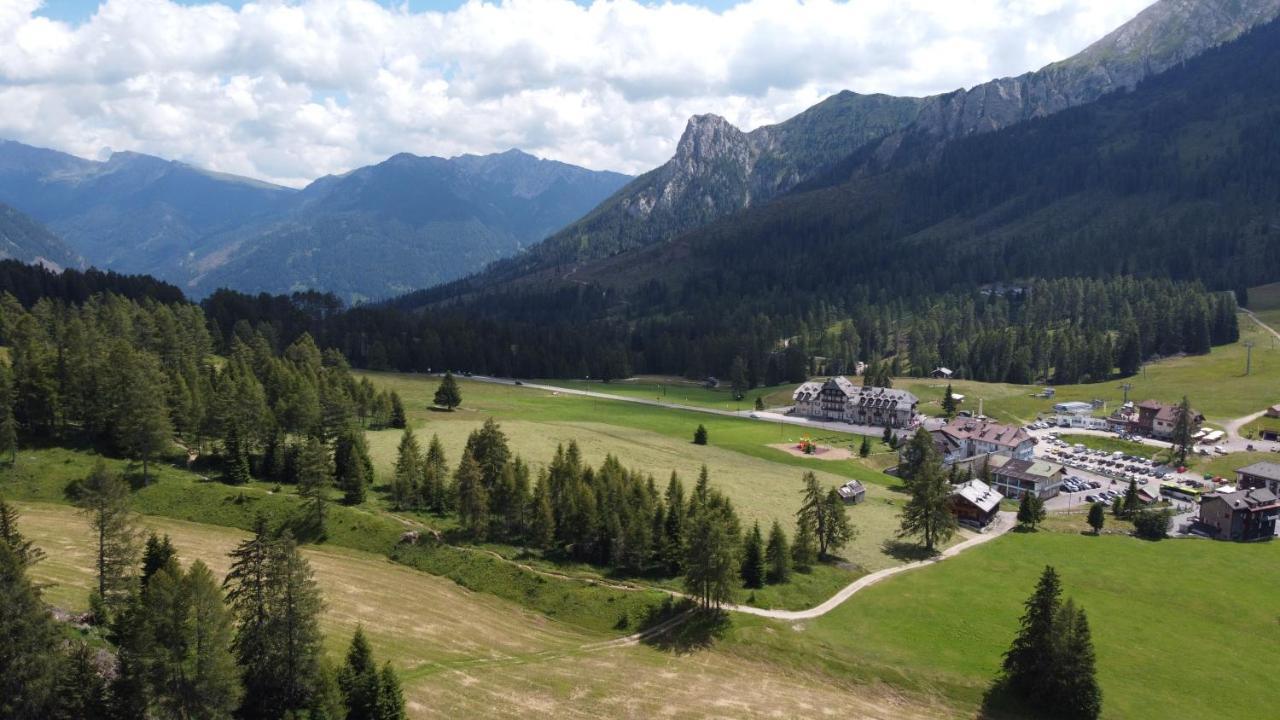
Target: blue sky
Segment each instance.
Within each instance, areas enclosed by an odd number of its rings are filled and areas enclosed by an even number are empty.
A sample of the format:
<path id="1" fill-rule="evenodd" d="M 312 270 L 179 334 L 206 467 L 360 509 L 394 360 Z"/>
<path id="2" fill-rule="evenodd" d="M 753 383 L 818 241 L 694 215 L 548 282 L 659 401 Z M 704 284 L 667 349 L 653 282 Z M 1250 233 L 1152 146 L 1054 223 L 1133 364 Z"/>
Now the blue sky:
<path id="1" fill-rule="evenodd" d="M 88 19 L 103 0 L 46 0 L 39 14 L 49 18 L 72 23 L 79 23 Z M 464 0 L 407 0 L 410 10 L 416 12 L 430 10 L 452 10 L 463 4 Z M 680 0 L 686 4 L 701 6 L 716 10 L 722 10 L 737 4 L 738 0 Z M 219 4 L 237 8 L 245 4 L 249 0 L 217 0 Z M 172 0 L 178 4 L 186 5 L 209 4 L 213 0 Z M 384 6 L 397 7 L 403 4 L 405 0 L 377 0 Z M 574 0 L 580 4 L 590 4 L 585 0 Z"/>

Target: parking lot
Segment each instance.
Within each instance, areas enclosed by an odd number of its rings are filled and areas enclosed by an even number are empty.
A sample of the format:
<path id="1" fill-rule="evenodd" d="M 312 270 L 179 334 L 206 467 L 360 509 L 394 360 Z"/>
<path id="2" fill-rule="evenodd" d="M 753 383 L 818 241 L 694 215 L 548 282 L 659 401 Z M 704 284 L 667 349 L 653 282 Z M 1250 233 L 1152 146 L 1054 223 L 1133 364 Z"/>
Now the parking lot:
<path id="1" fill-rule="evenodd" d="M 1041 459 L 1063 465 L 1067 470 L 1067 478 L 1059 494 L 1047 503 L 1048 509 L 1067 510 L 1096 501 L 1111 503 L 1115 497 L 1123 494 L 1131 480 L 1155 495 L 1159 495 L 1159 487 L 1165 480 L 1201 484 L 1200 479 L 1176 473 L 1170 468 L 1147 459 L 1122 453 L 1088 449 L 1045 435 L 1036 446 L 1036 455 Z"/>

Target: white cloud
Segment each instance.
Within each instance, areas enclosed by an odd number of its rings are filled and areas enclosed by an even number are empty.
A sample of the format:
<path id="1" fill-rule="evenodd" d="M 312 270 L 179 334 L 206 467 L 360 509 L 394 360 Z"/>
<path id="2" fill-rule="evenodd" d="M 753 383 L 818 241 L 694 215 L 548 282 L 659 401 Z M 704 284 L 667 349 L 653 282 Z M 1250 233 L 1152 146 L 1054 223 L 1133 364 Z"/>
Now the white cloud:
<path id="1" fill-rule="evenodd" d="M 498 4 L 472 1 L 448 13 L 412 13 L 366 0 L 263 0 L 234 10 L 222 5 L 178 5 L 166 0 L 106 0 L 88 21 L 72 26 L 38 16 L 39 0 L 0 1 L 0 136 L 95 157 L 103 147 L 152 153 L 212 168 L 295 185 L 405 151 L 423 154 L 485 153 L 513 147 L 588 167 L 641 172 L 669 158 L 688 115 L 720 113 L 744 128 L 780 121 L 839 89 L 917 95 L 944 91 L 1030 70 L 1075 52 L 1140 11 L 1149 0 L 808 0 L 750 0 L 719 13 L 689 4 L 599 0 L 585 6 L 566 0 L 506 0 Z"/>

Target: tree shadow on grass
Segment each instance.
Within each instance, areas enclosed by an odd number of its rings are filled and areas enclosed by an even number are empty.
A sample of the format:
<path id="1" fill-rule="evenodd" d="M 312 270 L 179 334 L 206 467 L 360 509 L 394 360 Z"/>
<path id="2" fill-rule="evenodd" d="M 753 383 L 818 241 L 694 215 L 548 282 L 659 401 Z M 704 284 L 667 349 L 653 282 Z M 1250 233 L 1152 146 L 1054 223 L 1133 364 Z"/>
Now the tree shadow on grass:
<path id="1" fill-rule="evenodd" d="M 651 607 L 641 625 L 642 632 L 658 628 L 662 630 L 645 636 L 641 640 L 642 644 L 664 651 L 681 654 L 709 648 L 716 640 L 721 638 L 731 625 L 730 613 L 721 609 L 708 610 L 697 607 L 693 601 L 686 599 L 675 601 L 668 596 L 662 604 Z"/>
<path id="2" fill-rule="evenodd" d="M 882 552 L 900 561 L 909 562 L 927 560 L 937 555 L 936 550 L 929 550 L 918 544 L 895 539 L 886 539 L 881 546 Z"/>

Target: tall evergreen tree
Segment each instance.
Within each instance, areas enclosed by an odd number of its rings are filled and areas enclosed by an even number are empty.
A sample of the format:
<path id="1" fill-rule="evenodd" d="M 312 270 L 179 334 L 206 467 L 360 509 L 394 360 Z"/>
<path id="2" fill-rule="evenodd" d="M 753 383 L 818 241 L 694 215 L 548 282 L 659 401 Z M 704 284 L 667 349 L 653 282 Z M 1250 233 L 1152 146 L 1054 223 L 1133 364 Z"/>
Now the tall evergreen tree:
<path id="1" fill-rule="evenodd" d="M 398 676 L 388 662 L 383 667 L 380 678 L 378 697 L 378 714 L 379 720 L 406 720 L 405 701 Z"/>
<path id="2" fill-rule="evenodd" d="M 407 428 L 407 419 L 405 409 L 402 401 L 397 392 L 391 391 L 389 396 L 390 406 L 390 411 L 389 426 L 396 429 L 402 429 Z"/>
<path id="3" fill-rule="evenodd" d="M 957 409 L 957 402 L 952 390 L 952 385 L 948 382 L 941 404 L 942 409 L 945 417 L 949 419 L 955 416 Z"/>
<path id="4" fill-rule="evenodd" d="M 708 441 L 708 432 L 704 425 L 699 424 L 695 430 L 693 437 L 693 443 L 697 445 L 706 445 Z"/>
<path id="5" fill-rule="evenodd" d="M 145 542 L 142 557 L 142 569 L 140 579 L 141 586 L 145 588 L 153 575 L 176 559 L 176 551 L 168 535 L 159 536 L 154 532 L 150 532 Z"/>
<path id="6" fill-rule="evenodd" d="M 807 572 L 816 562 L 818 558 L 818 544 L 815 529 L 811 520 L 805 517 L 798 517 L 796 533 L 791 550 L 793 564 L 796 569 Z"/>
<path id="7" fill-rule="evenodd" d="M 60 669 L 59 644 L 61 633 L 41 599 L 40 594 L 26 575 L 26 565 L 6 543 L 0 543 L 0 718 L 43 718 L 49 713 Z"/>
<path id="8" fill-rule="evenodd" d="M 298 495 L 304 499 L 305 515 L 309 530 L 322 539 L 326 532 L 326 523 L 328 491 L 332 481 L 332 473 L 328 450 L 318 438 L 313 437 L 308 439 L 300 452 L 298 462 Z"/>
<path id="9" fill-rule="evenodd" d="M 167 381 L 154 354 L 130 352 L 123 371 L 121 402 L 114 425 L 118 444 L 129 456 L 141 460 L 143 468 L 143 483 L 147 484 L 150 460 L 172 447 L 174 432 L 166 399 Z"/>
<path id="10" fill-rule="evenodd" d="M 479 540 L 484 539 L 488 527 L 489 499 L 483 480 L 480 465 L 471 454 L 465 453 L 455 475 L 455 482 L 458 501 L 458 511 L 461 524 L 470 537 Z"/>
<path id="11" fill-rule="evenodd" d="M 764 586 L 766 570 L 765 565 L 765 551 L 763 538 L 759 526 L 759 522 L 755 522 L 744 538 L 740 573 L 744 586 L 748 588 L 760 588 Z"/>
<path id="12" fill-rule="evenodd" d="M 434 396 L 433 401 L 435 405 L 442 407 L 451 412 L 456 407 L 460 405 L 462 400 L 460 389 L 455 378 L 451 372 L 446 372 Z"/>
<path id="13" fill-rule="evenodd" d="M 424 506 L 437 513 L 442 513 L 452 508 L 452 503 L 447 487 L 448 466 L 442 443 L 439 439 L 438 434 L 433 434 L 422 463 L 421 501 Z"/>
<path id="14" fill-rule="evenodd" d="M 1184 395 L 1175 412 L 1176 416 L 1170 440 L 1172 446 L 1177 452 L 1179 465 L 1184 464 L 1194 442 L 1192 426 L 1192 410 L 1188 398 Z"/>
<path id="15" fill-rule="evenodd" d="M 338 673 L 338 682 L 347 712 L 346 716 L 347 720 L 380 720 L 379 705 L 380 676 L 371 649 L 363 632 L 363 627 L 358 625 L 346 655 L 345 663 Z"/>
<path id="16" fill-rule="evenodd" d="M 1043 501 L 1032 490 L 1023 493 L 1019 503 L 1019 508 L 1017 512 L 1017 521 L 1023 527 L 1034 531 L 1045 518 L 1045 509 Z"/>
<path id="17" fill-rule="evenodd" d="M 1025 603 L 1025 610 L 1021 620 L 1021 627 L 1003 661 L 1003 673 L 1011 689 L 1026 697 L 1033 697 L 1043 684 L 1057 670 L 1053 666 L 1053 647 L 1055 640 L 1055 622 L 1060 605 L 1061 587 L 1059 576 L 1053 566 L 1046 566 L 1040 577 L 1035 590 Z"/>
<path id="18" fill-rule="evenodd" d="M 553 545 L 556 532 L 555 518 L 550 496 L 547 474 L 541 473 L 536 483 L 529 509 L 530 525 L 528 536 L 528 543 L 536 548 L 549 549 Z"/>
<path id="19" fill-rule="evenodd" d="M 76 641 L 66 650 L 54 691 L 53 708 L 48 716 L 60 720 L 109 720 L 110 706 L 107 683 L 95 663 L 96 650 L 85 641 Z"/>
<path id="20" fill-rule="evenodd" d="M 224 481 L 232 485 L 240 485 L 248 483 L 252 478 L 247 447 L 238 422 L 232 421 L 227 424 L 223 445 L 223 465 Z"/>
<path id="21" fill-rule="evenodd" d="M 787 582 L 790 578 L 791 566 L 791 555 L 785 533 L 780 523 L 775 518 L 770 531 L 765 553 L 766 569 L 766 580 L 771 584 L 778 584 Z"/>
<path id="22" fill-rule="evenodd" d="M 271 665 L 276 661 L 270 646 L 271 638 L 274 587 L 272 575 L 275 543 L 268 530 L 266 519 L 260 514 L 255 518 L 252 537 L 241 542 L 230 554 L 233 561 L 223 586 L 228 588 L 227 601 L 236 619 L 236 631 L 232 645 L 246 691 L 241 707 L 241 715 L 252 718 L 266 717 L 273 706 L 271 695 L 275 690 Z"/>
<path id="23" fill-rule="evenodd" d="M 44 552 L 33 544 L 34 542 L 25 538 L 18 528 L 20 516 L 16 508 L 0 497 L 0 545 L 6 545 L 24 566 L 28 566 L 38 561 L 44 557 Z"/>
<path id="24" fill-rule="evenodd" d="M 109 472 L 100 459 L 87 478 L 82 481 L 79 487 L 77 503 L 94 532 L 95 550 L 96 595 L 104 609 L 112 616 L 123 608 L 135 586 L 135 564 L 138 555 L 137 534 L 131 510 L 130 488 L 122 478 Z M 95 618 L 100 623 L 109 623 L 108 618 Z"/>
<path id="25" fill-rule="evenodd" d="M 1105 503 L 1095 502 L 1091 504 L 1088 512 L 1087 521 L 1089 525 L 1093 530 L 1095 535 L 1100 533 L 1104 526 L 1105 522 Z"/>
<path id="26" fill-rule="evenodd" d="M 422 475 L 422 460 L 420 447 L 411 428 L 405 428 L 397 449 L 397 456 L 391 484 L 391 495 L 394 508 L 398 510 L 418 504 L 419 490 L 419 482 Z"/>
<path id="27" fill-rule="evenodd" d="M 350 425 L 338 432 L 334 447 L 335 484 L 343 491 L 343 502 L 349 505 L 356 505 L 362 503 L 366 496 L 366 489 L 373 479 L 373 469 L 363 431 L 354 425 Z"/>
<path id="28" fill-rule="evenodd" d="M 926 551 L 933 552 L 939 543 L 945 542 L 955 533 L 957 522 L 948 505 L 953 489 L 941 469 L 941 465 L 930 441 L 920 461 L 913 471 L 913 477 L 909 483 L 910 498 L 901 511 L 900 537 L 915 535 L 922 537 Z M 912 448 L 919 447 L 913 437 Z M 928 433 L 919 432 L 917 437 Z"/>

